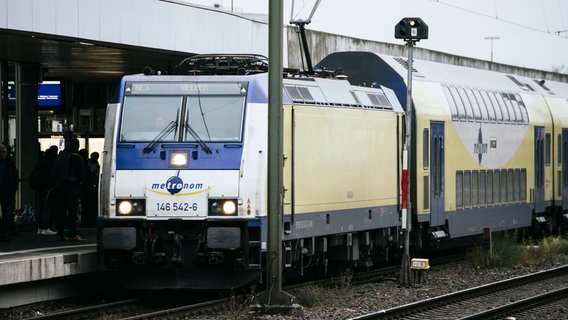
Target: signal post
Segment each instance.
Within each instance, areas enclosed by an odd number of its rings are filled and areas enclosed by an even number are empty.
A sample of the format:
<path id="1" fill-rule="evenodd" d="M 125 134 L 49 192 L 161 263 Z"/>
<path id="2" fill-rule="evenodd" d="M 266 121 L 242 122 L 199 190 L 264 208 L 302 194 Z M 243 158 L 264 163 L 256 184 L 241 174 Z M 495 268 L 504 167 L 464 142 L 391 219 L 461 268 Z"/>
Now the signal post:
<path id="1" fill-rule="evenodd" d="M 412 18 L 407 17 L 402 19 L 395 27 L 395 38 L 404 40 L 408 49 L 408 68 L 407 85 L 406 108 L 406 114 L 405 139 L 403 147 L 402 161 L 403 165 L 401 187 L 402 185 L 401 214 L 401 224 L 403 232 L 404 242 L 404 250 L 401 269 L 400 283 L 409 287 L 411 283 L 410 253 L 409 251 L 410 247 L 411 217 L 412 205 L 410 195 L 411 194 L 410 173 L 408 166 L 410 162 L 412 129 L 412 119 L 413 115 L 412 94 L 413 47 L 419 40 L 428 38 L 428 27 L 422 19 L 416 17 Z"/>

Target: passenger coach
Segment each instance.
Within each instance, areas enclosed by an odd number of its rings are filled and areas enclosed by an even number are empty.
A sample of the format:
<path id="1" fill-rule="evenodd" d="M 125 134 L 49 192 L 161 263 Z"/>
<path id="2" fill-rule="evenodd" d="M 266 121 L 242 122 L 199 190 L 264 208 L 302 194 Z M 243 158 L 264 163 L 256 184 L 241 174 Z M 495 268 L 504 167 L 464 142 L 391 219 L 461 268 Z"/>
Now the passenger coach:
<path id="1" fill-rule="evenodd" d="M 481 234 L 485 228 L 497 231 L 537 226 L 536 231 L 551 231 L 564 222 L 563 215 L 566 209 L 568 190 L 567 182 L 568 100 L 568 86 L 564 83 L 531 79 L 515 75 L 420 60 L 414 60 L 413 65 L 412 101 L 414 108 L 412 147 L 412 196 L 414 221 L 422 230 L 418 244 L 423 240 L 450 239 Z M 394 89 L 401 104 L 406 107 L 406 85 L 408 66 L 406 59 L 367 52 L 337 52 L 323 59 L 316 67 L 330 69 L 342 68 L 353 84 L 378 83 Z"/>

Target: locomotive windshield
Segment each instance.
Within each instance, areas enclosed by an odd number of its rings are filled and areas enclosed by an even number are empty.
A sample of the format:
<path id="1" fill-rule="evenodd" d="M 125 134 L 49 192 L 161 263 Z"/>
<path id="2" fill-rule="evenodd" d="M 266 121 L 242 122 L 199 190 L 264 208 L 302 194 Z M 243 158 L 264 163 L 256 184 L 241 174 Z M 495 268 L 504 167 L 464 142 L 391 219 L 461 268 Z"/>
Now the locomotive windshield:
<path id="1" fill-rule="evenodd" d="M 121 125 L 120 142 L 195 142 L 199 143 L 220 142 L 241 142 L 243 112 L 246 95 L 246 86 L 240 83 L 208 84 L 179 84 L 175 87 L 164 87 L 161 83 L 145 84 L 133 83 L 126 86 L 131 89 L 124 97 Z M 193 91 L 189 94 L 172 95 L 175 88 L 183 88 L 178 91 Z M 170 93 L 164 95 L 158 93 Z"/>

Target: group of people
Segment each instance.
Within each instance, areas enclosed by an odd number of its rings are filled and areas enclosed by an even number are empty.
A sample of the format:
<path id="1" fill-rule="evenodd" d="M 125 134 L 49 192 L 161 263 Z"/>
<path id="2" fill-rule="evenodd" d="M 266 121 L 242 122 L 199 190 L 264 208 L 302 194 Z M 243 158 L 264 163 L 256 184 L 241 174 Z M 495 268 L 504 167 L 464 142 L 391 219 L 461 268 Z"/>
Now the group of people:
<path id="1" fill-rule="evenodd" d="M 88 159 L 86 150 L 79 150 L 79 141 L 76 137 L 65 141 L 65 148 L 60 153 L 58 146 L 52 146 L 43 152 L 29 179 L 30 187 L 36 191 L 35 216 L 38 229 L 37 233 L 44 235 L 56 235 L 58 240 L 77 241 L 81 242 L 87 239 L 77 233 L 79 204 L 81 200 L 81 224 L 90 226 L 96 224 L 98 178 L 100 167 L 98 162 L 99 154 L 93 151 Z M 18 171 L 13 160 L 8 158 L 6 145 L 0 145 L 0 202 L 2 213 L 2 219 L 0 225 L 0 240 L 9 241 L 11 236 L 19 235 L 14 225 L 14 216 L 15 196 L 18 186 Z"/>

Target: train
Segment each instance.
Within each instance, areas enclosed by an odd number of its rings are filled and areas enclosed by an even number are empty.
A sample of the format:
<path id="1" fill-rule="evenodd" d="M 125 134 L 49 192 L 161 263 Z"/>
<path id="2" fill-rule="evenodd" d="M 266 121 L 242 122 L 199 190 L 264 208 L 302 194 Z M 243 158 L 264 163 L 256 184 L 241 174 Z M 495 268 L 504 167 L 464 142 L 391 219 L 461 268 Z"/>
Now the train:
<path id="1" fill-rule="evenodd" d="M 560 82 L 531 79 L 515 75 L 414 59 L 411 128 L 406 128 L 406 80 L 408 62 L 403 58 L 368 52 L 336 52 L 320 61 L 309 76 L 283 69 L 282 140 L 283 160 L 282 213 L 282 265 L 285 274 L 300 276 L 314 270 L 327 270 L 333 266 L 372 267 L 400 258 L 402 245 L 402 168 L 407 164 L 410 176 L 411 247 L 416 250 L 438 246 L 481 235 L 487 229 L 494 231 L 521 230 L 560 231 L 567 222 L 568 196 L 568 84 Z M 268 100 L 267 58 L 257 55 L 220 55 L 195 55 L 178 64 L 175 75 L 163 75 L 149 69 L 144 74 L 123 76 L 116 96 L 107 107 L 102 171 L 99 185 L 100 215 L 97 220 L 99 269 L 115 272 L 125 287 L 137 289 L 232 289 L 262 282 L 267 250 Z M 410 161 L 406 164 L 402 156 L 407 129 L 411 133 Z"/>

